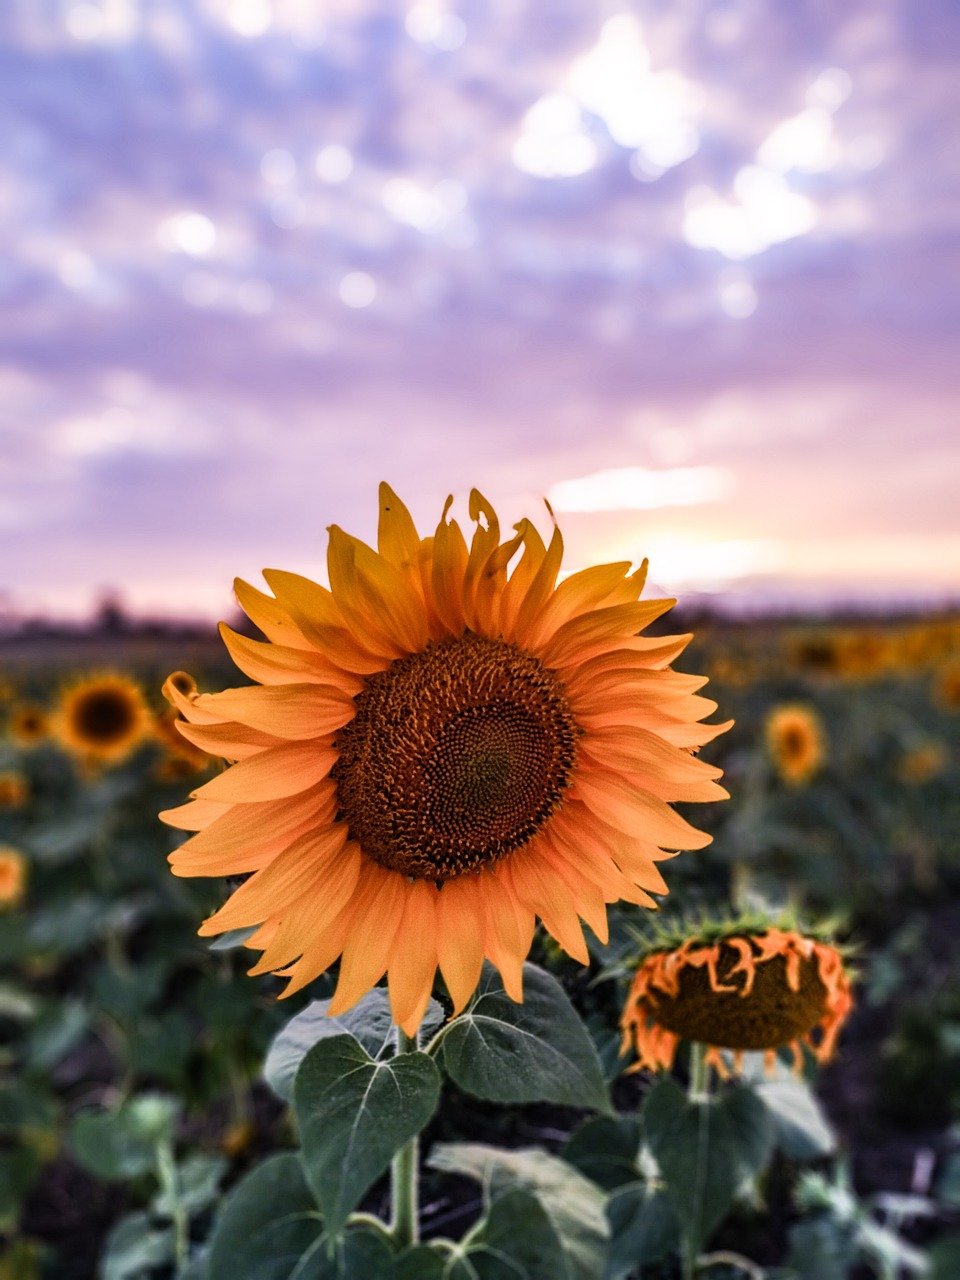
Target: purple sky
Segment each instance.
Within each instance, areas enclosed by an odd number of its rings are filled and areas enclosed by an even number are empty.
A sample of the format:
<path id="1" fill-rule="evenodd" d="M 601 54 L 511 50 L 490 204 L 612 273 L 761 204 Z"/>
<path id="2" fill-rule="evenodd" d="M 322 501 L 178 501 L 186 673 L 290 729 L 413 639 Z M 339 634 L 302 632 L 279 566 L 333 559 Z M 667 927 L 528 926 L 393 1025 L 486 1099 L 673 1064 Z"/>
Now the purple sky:
<path id="1" fill-rule="evenodd" d="M 435 522 L 445 495 L 479 484 L 511 520 L 552 495 L 569 542 L 568 566 L 650 554 L 652 579 L 670 589 L 879 597 L 936 596 L 960 587 L 960 367 L 956 341 L 960 327 L 960 8 L 951 0 L 682 0 L 669 4 L 548 0 L 281 0 L 7 0 L 0 48 L 0 608 L 84 612 L 101 588 L 116 586 L 135 607 L 216 615 L 229 608 L 229 581 L 271 564 L 321 574 L 327 523 L 373 534 L 378 479 L 389 478 L 425 527 Z"/>

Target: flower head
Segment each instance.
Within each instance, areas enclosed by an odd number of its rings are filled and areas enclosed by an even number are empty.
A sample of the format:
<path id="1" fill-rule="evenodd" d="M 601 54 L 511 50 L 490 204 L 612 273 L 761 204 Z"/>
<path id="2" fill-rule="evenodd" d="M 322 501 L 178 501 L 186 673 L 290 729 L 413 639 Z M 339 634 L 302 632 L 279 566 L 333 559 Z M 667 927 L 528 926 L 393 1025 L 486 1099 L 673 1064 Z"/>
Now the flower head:
<path id="1" fill-rule="evenodd" d="M 24 703 L 14 706 L 10 714 L 8 726 L 9 737 L 19 747 L 30 748 L 45 740 L 50 734 L 50 723 L 48 714 L 42 707 L 31 703 Z"/>
<path id="2" fill-rule="evenodd" d="M 743 923 L 731 923 L 726 928 L 703 930 L 670 947 L 654 945 L 639 962 L 621 1018 L 622 1054 L 634 1048 L 638 1060 L 633 1069 L 669 1070 L 681 1040 L 708 1046 L 707 1058 L 723 1075 L 728 1073 L 721 1049 L 734 1050 L 734 1067 L 739 1069 L 744 1051 L 763 1051 L 770 1062 L 780 1048 L 791 1047 L 798 1067 L 802 1061 L 802 1045 L 807 1044 L 821 1062 L 831 1058 L 839 1031 L 852 1006 L 849 981 L 840 952 L 821 938 L 774 924 L 752 928 Z"/>
<path id="3" fill-rule="evenodd" d="M 667 888 L 656 864 L 670 853 L 710 843 L 668 806 L 675 800 L 707 801 L 727 796 L 715 781 L 721 772 L 692 754 L 728 726 L 699 724 L 716 706 L 695 693 L 705 681 L 668 669 L 691 637 L 640 635 L 673 601 L 638 601 L 645 574 L 623 563 L 587 569 L 557 584 L 563 541 L 556 530 L 547 546 L 527 519 L 503 542 L 495 510 L 474 490 L 469 502 L 476 529 L 469 544 L 446 508 L 433 536 L 421 539 L 403 503 L 382 485 L 378 551 L 332 526 L 328 554 L 329 590 L 291 572 L 265 571 L 273 597 L 238 581 L 237 599 L 268 640 L 265 644 L 221 627 L 236 665 L 260 684 L 212 694 L 184 694 L 168 681 L 163 692 L 183 714 L 179 730 L 193 744 L 238 763 L 193 792 L 193 802 L 162 816 L 195 834 L 170 857 L 175 875 L 250 875 L 200 933 L 257 925 L 247 944 L 263 953 L 252 973 L 275 971 L 289 979 L 288 995 L 341 959 L 331 1014 L 347 1008 L 386 973 L 395 1020 L 408 1031 L 420 1025 L 438 966 L 458 1010 L 474 991 L 485 955 L 499 968 L 509 995 L 522 1000 L 521 974 L 537 918 L 572 956 L 588 961 L 581 919 L 606 938 L 606 904 L 621 898 L 650 907 Z"/>
<path id="4" fill-rule="evenodd" d="M 57 732 L 61 742 L 70 752 L 87 761 L 116 763 L 126 758 L 150 731 L 151 717 L 139 685 L 129 677 L 119 674 L 106 673 L 87 677 L 68 689 L 63 696 L 56 724 Z"/>
<path id="5" fill-rule="evenodd" d="M 825 743 L 821 721 L 813 709 L 801 704 L 782 704 L 772 710 L 767 719 L 765 727 L 767 747 L 782 780 L 793 786 L 800 786 L 807 782 L 822 764 L 825 754 Z"/>
<path id="6" fill-rule="evenodd" d="M 27 781 L 21 773 L 13 771 L 1 771 L 0 776 L 0 809 L 14 809 L 21 808 L 25 803 L 28 792 Z"/>
<path id="7" fill-rule="evenodd" d="M 951 713 L 960 710 L 960 664 L 955 663 L 944 667 L 940 673 L 936 682 L 936 697 L 940 706 Z"/>
<path id="8" fill-rule="evenodd" d="M 0 846 L 0 907 L 14 907 L 22 900 L 26 889 L 27 875 L 27 861 L 19 851 L 9 846 Z"/>

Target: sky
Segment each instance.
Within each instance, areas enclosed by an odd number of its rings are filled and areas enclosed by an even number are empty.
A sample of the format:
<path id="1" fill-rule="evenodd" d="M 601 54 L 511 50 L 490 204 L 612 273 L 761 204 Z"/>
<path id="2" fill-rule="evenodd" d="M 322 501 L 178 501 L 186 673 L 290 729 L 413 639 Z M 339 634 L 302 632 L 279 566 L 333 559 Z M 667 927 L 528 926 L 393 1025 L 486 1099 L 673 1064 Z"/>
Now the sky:
<path id="1" fill-rule="evenodd" d="M 214 617 L 229 611 L 231 579 L 279 566 L 322 577 L 328 524 L 374 535 L 377 481 L 387 478 L 428 531 L 447 497 L 479 486 L 509 523 L 527 513 L 548 529 L 547 497 L 567 537 L 567 567 L 650 556 L 652 581 L 682 597 L 710 591 L 730 600 L 896 602 L 960 596 L 960 291 L 960 7 L 952 0 L 448 0 L 86 0 L 6 0 L 0 53 L 0 614 L 82 615 L 105 589 L 117 589 L 134 610 Z"/>

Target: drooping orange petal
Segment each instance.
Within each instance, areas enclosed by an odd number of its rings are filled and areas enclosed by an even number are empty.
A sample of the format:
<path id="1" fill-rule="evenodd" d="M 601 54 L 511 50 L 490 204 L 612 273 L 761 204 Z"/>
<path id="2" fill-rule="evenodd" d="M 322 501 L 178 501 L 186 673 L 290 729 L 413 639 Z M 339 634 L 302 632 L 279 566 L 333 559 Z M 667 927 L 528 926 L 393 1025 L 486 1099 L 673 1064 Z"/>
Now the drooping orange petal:
<path id="1" fill-rule="evenodd" d="M 376 867 L 367 869 L 367 878 L 351 929 L 344 945 L 337 986 L 329 1007 L 330 1016 L 335 1016 L 347 1010 L 372 988 L 386 971 L 403 914 L 406 896 L 407 882 L 402 875 Z"/>
<path id="2" fill-rule="evenodd" d="M 204 830 L 230 810 L 231 806 L 227 803 L 205 800 L 192 799 L 184 804 L 160 812 L 158 816 L 165 824 L 183 830 L 200 832 Z"/>
<path id="3" fill-rule="evenodd" d="M 535 841 L 511 855 L 506 868 L 512 879 L 513 887 L 520 902 L 538 915 L 546 928 L 567 952 L 582 963 L 589 964 L 589 955 L 576 909 L 566 888 L 545 870 L 538 857 Z"/>
<path id="4" fill-rule="evenodd" d="M 480 976 L 483 957 L 483 937 L 481 907 L 478 894 L 479 884 L 477 875 L 468 874 L 446 881 L 437 898 L 437 945 L 439 965 L 454 1005 L 454 1014 L 459 1013 L 475 990 Z"/>
<path id="5" fill-rule="evenodd" d="M 200 695 L 196 700 L 196 706 L 280 738 L 299 740 L 321 737 L 340 728 L 355 716 L 355 703 L 347 693 L 333 686 L 316 684 L 291 684 L 268 686 L 253 685 L 225 690 L 219 693 Z"/>
<path id="6" fill-rule="evenodd" d="M 328 775 L 338 757 L 334 748 L 307 741 L 287 743 L 268 749 L 231 767 L 196 790 L 193 795 L 198 798 L 244 804 L 293 796 L 314 786 Z"/>
<path id="7" fill-rule="evenodd" d="M 278 970 L 314 948 L 341 915 L 354 902 L 360 874 L 364 861 L 356 842 L 348 841 L 335 856 L 318 864 L 315 880 L 305 888 L 300 901 L 292 905 L 277 921 L 277 926 L 259 961 L 249 972 L 254 975 Z"/>
<path id="8" fill-rule="evenodd" d="M 522 906 L 515 894 L 509 874 L 504 874 L 505 863 L 498 863 L 480 873 L 479 899 L 483 914 L 484 947 L 487 956 L 500 972 L 504 988 L 512 999 L 519 1002 L 523 1000 L 523 965 L 530 950 L 535 929 L 535 915 L 529 908 Z"/>
<path id="9" fill-rule="evenodd" d="M 184 863 L 197 856 L 231 858 L 247 854 L 256 856 L 277 838 L 283 839 L 293 830 L 307 823 L 320 827 L 332 821 L 336 805 L 335 787 L 328 779 L 297 796 L 259 804 L 218 806 L 220 813 L 170 855 L 171 864 Z M 205 804 L 202 800 L 193 804 Z"/>
<path id="10" fill-rule="evenodd" d="M 182 720 L 175 722 L 175 727 L 181 736 L 204 752 L 232 761 L 242 760 L 282 743 L 282 739 L 235 722 L 210 725 L 194 725 Z"/>
<path id="11" fill-rule="evenodd" d="M 664 848 L 699 850 L 712 842 L 712 836 L 693 827 L 662 801 L 627 783 L 620 777 L 603 770 L 580 767 L 574 785 L 577 798 L 582 799 L 593 812 L 627 834 L 634 834 Z"/>
<path id="12" fill-rule="evenodd" d="M 203 937 L 260 923 L 269 917 L 285 910 L 302 895 L 305 888 L 316 878 L 318 866 L 336 853 L 346 843 L 346 827 L 341 825 L 319 833 L 312 831 L 296 840 L 263 869 L 255 873 L 237 889 L 220 910 L 203 922 L 199 931 Z"/>
<path id="13" fill-rule="evenodd" d="M 388 985 L 392 1015 L 395 1022 L 410 1035 L 419 1026 L 430 998 L 437 966 L 437 900 L 439 892 L 435 885 L 423 880 L 414 880 L 406 886 L 402 920 L 395 937 L 388 967 Z"/>

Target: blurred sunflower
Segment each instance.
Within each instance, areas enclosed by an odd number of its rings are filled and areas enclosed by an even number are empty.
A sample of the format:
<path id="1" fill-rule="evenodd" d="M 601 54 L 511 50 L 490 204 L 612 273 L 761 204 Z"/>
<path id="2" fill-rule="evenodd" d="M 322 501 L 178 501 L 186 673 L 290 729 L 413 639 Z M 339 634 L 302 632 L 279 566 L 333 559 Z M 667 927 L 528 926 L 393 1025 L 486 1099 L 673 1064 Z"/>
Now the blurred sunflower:
<path id="1" fill-rule="evenodd" d="M 692 753 L 729 726 L 698 724 L 716 705 L 695 693 L 706 681 L 668 669 L 692 637 L 639 635 L 673 600 L 638 601 L 645 575 L 624 563 L 589 568 L 556 584 L 564 545 L 557 529 L 547 547 L 528 519 L 503 543 L 495 510 L 474 490 L 469 501 L 476 528 L 469 546 L 447 505 L 433 537 L 421 539 L 404 505 L 385 484 L 380 489 L 379 551 L 331 526 L 328 557 L 330 591 L 291 572 L 265 571 L 274 598 L 238 581 L 237 600 L 268 639 L 266 644 L 220 628 L 236 665 L 262 685 L 185 696 L 168 682 L 163 691 L 186 718 L 178 728 L 194 744 L 238 763 L 195 791 L 193 802 L 162 815 L 171 824 L 197 833 L 170 857 L 175 875 L 252 875 L 199 931 L 206 936 L 257 924 L 247 944 L 264 953 L 252 973 L 277 972 L 289 979 L 286 995 L 302 987 L 342 957 L 331 1014 L 348 1008 L 386 973 L 394 1019 L 410 1033 L 420 1024 L 438 966 L 458 1011 L 474 991 L 485 955 L 498 967 L 509 995 L 522 1000 L 521 972 L 538 917 L 569 954 L 589 960 L 580 919 L 606 939 L 606 903 L 622 899 L 649 906 L 667 889 L 656 863 L 676 850 L 700 848 L 711 841 L 668 807 L 673 800 L 708 801 L 727 797 L 715 781 L 720 773 Z"/>
<path id="2" fill-rule="evenodd" d="M 38 705 L 29 703 L 21 703 L 13 707 L 8 724 L 8 736 L 18 747 L 30 748 L 47 739 L 50 734 L 50 719 L 46 711 Z"/>
<path id="3" fill-rule="evenodd" d="M 131 678 L 122 674 L 104 673 L 82 679 L 64 693 L 56 720 L 56 733 L 62 745 L 73 754 L 87 762 L 116 763 L 126 758 L 150 731 L 151 717 L 140 686 Z"/>
<path id="4" fill-rule="evenodd" d="M 939 674 L 935 687 L 936 700 L 941 707 L 950 712 L 960 711 L 960 664 L 946 666 Z"/>
<path id="5" fill-rule="evenodd" d="M 18 905 L 25 893 L 27 880 L 27 861 L 19 851 L 9 846 L 0 846 L 0 907 L 12 907 Z"/>
<path id="6" fill-rule="evenodd" d="M 838 673 L 840 665 L 840 657 L 837 639 L 831 632 L 789 636 L 786 643 L 789 662 L 791 666 L 815 675 L 834 675 Z"/>
<path id="7" fill-rule="evenodd" d="M 621 1019 L 622 1055 L 634 1049 L 638 1060 L 630 1070 L 670 1070 L 680 1041 L 693 1042 L 707 1047 L 706 1061 L 725 1077 L 729 1071 L 721 1050 L 733 1050 L 733 1071 L 740 1072 L 745 1051 L 763 1051 L 769 1067 L 782 1047 L 791 1048 L 797 1069 L 803 1065 L 802 1046 L 807 1045 L 821 1063 L 833 1055 L 839 1030 L 852 1008 L 850 982 L 840 951 L 823 939 L 775 924 L 730 923 L 724 926 L 704 928 L 669 946 L 653 945 L 639 961 Z"/>
<path id="8" fill-rule="evenodd" d="M 0 776 L 0 809 L 17 809 L 22 807 L 26 800 L 28 792 L 27 781 L 23 775 L 15 771 L 1 771 Z"/>
<path id="9" fill-rule="evenodd" d="M 825 758 L 825 742 L 821 721 L 813 709 L 802 704 L 781 704 L 770 712 L 765 723 L 765 733 L 768 750 L 781 779 L 790 785 L 798 786 L 808 782 Z"/>
<path id="10" fill-rule="evenodd" d="M 900 781 L 909 785 L 921 785 L 934 779 L 944 771 L 948 762 L 948 754 L 943 743 L 931 741 L 914 747 L 904 753 L 897 765 L 897 776 Z"/>

